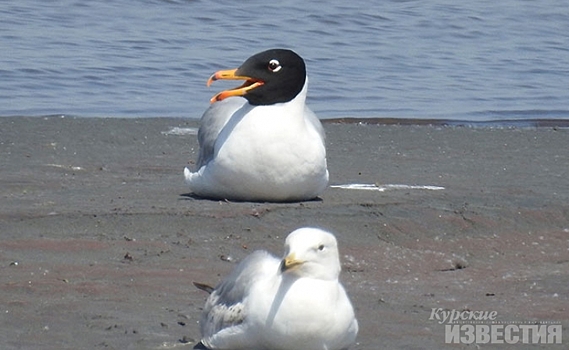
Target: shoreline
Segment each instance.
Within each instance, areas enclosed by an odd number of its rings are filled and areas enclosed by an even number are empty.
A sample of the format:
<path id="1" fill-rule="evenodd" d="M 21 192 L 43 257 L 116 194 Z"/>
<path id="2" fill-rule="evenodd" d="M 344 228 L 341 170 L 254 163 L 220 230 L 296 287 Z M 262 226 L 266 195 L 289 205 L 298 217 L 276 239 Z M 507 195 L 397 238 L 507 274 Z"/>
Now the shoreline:
<path id="1" fill-rule="evenodd" d="M 338 239 L 342 263 L 341 279 L 355 307 L 360 326 L 357 344 L 351 349 L 402 348 L 471 348 L 465 344 L 445 344 L 444 326 L 429 318 L 433 309 L 495 311 L 499 321 L 560 323 L 567 334 L 569 305 L 569 172 L 568 131 L 563 128 L 478 128 L 331 122 L 323 119 L 326 134 L 331 185 L 353 184 L 418 186 L 375 191 L 328 188 L 318 201 L 279 204 L 201 200 L 188 197 L 181 170 L 195 159 L 197 147 L 196 135 L 168 133 L 173 128 L 196 130 L 199 121 L 180 118 L 0 118 L 0 184 L 3 190 L 0 206 L 0 299 L 4 301 L 0 321 L 2 349 L 190 348 L 199 338 L 199 318 L 206 295 L 192 286 L 192 281 L 215 284 L 243 257 L 260 248 L 281 256 L 285 236 L 300 226 L 318 226 L 334 232 Z M 442 190 L 424 190 L 419 186 L 439 186 Z M 547 349 L 563 349 L 563 345 L 543 345 Z"/>
<path id="2" fill-rule="evenodd" d="M 569 128 L 569 119 L 543 118 L 511 119 L 498 119 L 480 120 L 441 118 L 426 118 L 382 117 L 333 117 L 320 119 L 323 124 L 356 124 L 379 125 L 390 126 L 390 125 L 413 126 L 465 127 L 476 128 Z M 177 117 L 157 117 L 153 116 L 147 117 L 105 116 L 100 117 L 68 115 L 62 114 L 50 114 L 52 115 L 29 116 L 0 116 L 0 119 L 4 118 L 8 119 L 17 118 L 60 118 L 83 119 L 119 119 L 134 120 L 159 119 L 186 120 L 190 122 L 199 122 L 199 118 Z"/>

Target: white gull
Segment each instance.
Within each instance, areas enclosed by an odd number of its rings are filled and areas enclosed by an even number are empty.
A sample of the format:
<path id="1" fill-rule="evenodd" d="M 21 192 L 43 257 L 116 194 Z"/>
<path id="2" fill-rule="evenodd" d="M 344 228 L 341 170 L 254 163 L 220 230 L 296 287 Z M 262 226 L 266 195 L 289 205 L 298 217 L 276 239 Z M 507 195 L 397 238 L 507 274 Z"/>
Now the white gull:
<path id="1" fill-rule="evenodd" d="M 200 324 L 203 339 L 193 348 L 197 349 L 298 350 L 337 350 L 346 349 L 354 343 L 358 330 L 358 325 L 351 302 L 339 281 L 340 265 L 337 241 L 331 233 L 315 228 L 301 228 L 289 234 L 286 240 L 284 257 L 281 261 L 264 251 L 256 251 L 238 264 L 231 274 L 216 287 L 209 290 L 211 294 L 206 302 Z"/>
<path id="2" fill-rule="evenodd" d="M 216 72 L 209 81 L 228 79 L 246 81 L 239 88 L 223 91 L 212 98 L 212 106 L 202 115 L 198 138 L 200 149 L 195 171 L 185 168 L 184 173 L 186 182 L 195 195 L 205 198 L 251 201 L 269 201 L 274 202 L 310 200 L 322 193 L 327 186 L 329 177 L 327 168 L 324 129 L 316 116 L 305 104 L 308 82 L 304 60 L 291 50 L 275 49 L 259 53 L 248 59 L 237 69 Z"/>

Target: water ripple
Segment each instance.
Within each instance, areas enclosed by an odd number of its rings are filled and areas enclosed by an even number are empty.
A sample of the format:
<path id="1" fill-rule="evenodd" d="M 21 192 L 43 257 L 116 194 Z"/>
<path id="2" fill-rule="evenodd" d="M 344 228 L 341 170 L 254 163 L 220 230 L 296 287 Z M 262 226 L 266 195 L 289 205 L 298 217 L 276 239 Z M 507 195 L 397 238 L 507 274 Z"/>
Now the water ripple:
<path id="1" fill-rule="evenodd" d="M 346 117 L 380 117 L 468 120 L 477 121 L 511 119 L 568 118 L 569 83 L 569 17 L 565 2 L 560 0 L 523 2 L 513 0 L 470 2 L 397 0 L 352 2 L 338 1 L 238 2 L 226 0 L 207 2 L 191 0 L 89 1 L 66 0 L 57 2 L 20 1 L 5 3 L 0 10 L 0 46 L 4 55 L 0 61 L 0 116 L 66 114 L 85 116 L 117 116 L 124 117 L 175 116 L 197 118 L 207 106 L 213 90 L 205 88 L 205 81 L 214 70 L 235 67 L 251 54 L 272 47 L 291 47 L 306 58 L 310 78 L 309 105 L 323 118 Z"/>

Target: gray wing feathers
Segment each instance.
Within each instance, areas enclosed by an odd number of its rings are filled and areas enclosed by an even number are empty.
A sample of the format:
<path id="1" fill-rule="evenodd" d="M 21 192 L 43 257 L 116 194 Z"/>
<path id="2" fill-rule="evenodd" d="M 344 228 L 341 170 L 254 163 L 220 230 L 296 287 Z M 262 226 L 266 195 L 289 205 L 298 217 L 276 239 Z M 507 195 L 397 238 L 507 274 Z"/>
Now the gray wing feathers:
<path id="1" fill-rule="evenodd" d="M 228 98 L 228 99 L 212 104 L 204 113 L 201 118 L 199 131 L 198 132 L 198 140 L 200 148 L 196 165 L 196 170 L 197 170 L 207 163 L 213 158 L 214 152 L 215 142 L 220 132 L 236 110 L 237 110 L 247 101 L 242 98 Z"/>
<path id="2" fill-rule="evenodd" d="M 226 328 L 241 324 L 247 316 L 244 307 L 245 303 L 245 299 L 248 294 L 250 286 L 254 284 L 257 279 L 261 278 L 268 272 L 276 273 L 278 268 L 279 260 L 268 253 L 264 251 L 256 251 L 239 263 L 230 275 L 217 286 L 206 302 L 200 325 L 203 337 L 207 338 Z"/>

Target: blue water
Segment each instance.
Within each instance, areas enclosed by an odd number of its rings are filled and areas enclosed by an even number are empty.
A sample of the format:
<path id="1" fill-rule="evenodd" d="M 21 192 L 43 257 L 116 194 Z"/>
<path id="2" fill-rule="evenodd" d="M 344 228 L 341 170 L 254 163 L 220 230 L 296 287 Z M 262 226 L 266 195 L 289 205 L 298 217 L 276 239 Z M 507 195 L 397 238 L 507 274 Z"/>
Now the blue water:
<path id="1" fill-rule="evenodd" d="M 233 86 L 236 82 L 216 82 L 210 89 L 205 86 L 207 78 L 216 70 L 236 67 L 251 54 L 273 47 L 293 48 L 307 61 L 310 83 L 308 103 L 321 118 L 350 117 L 445 119 L 480 121 L 534 119 L 569 119 L 569 4 L 564 0 L 499 0 L 476 1 L 436 0 L 289 1 L 179 0 L 60 0 L 0 1 L 0 116 L 22 116 L 63 115 L 89 117 L 176 117 L 199 118 L 216 92 Z"/>

